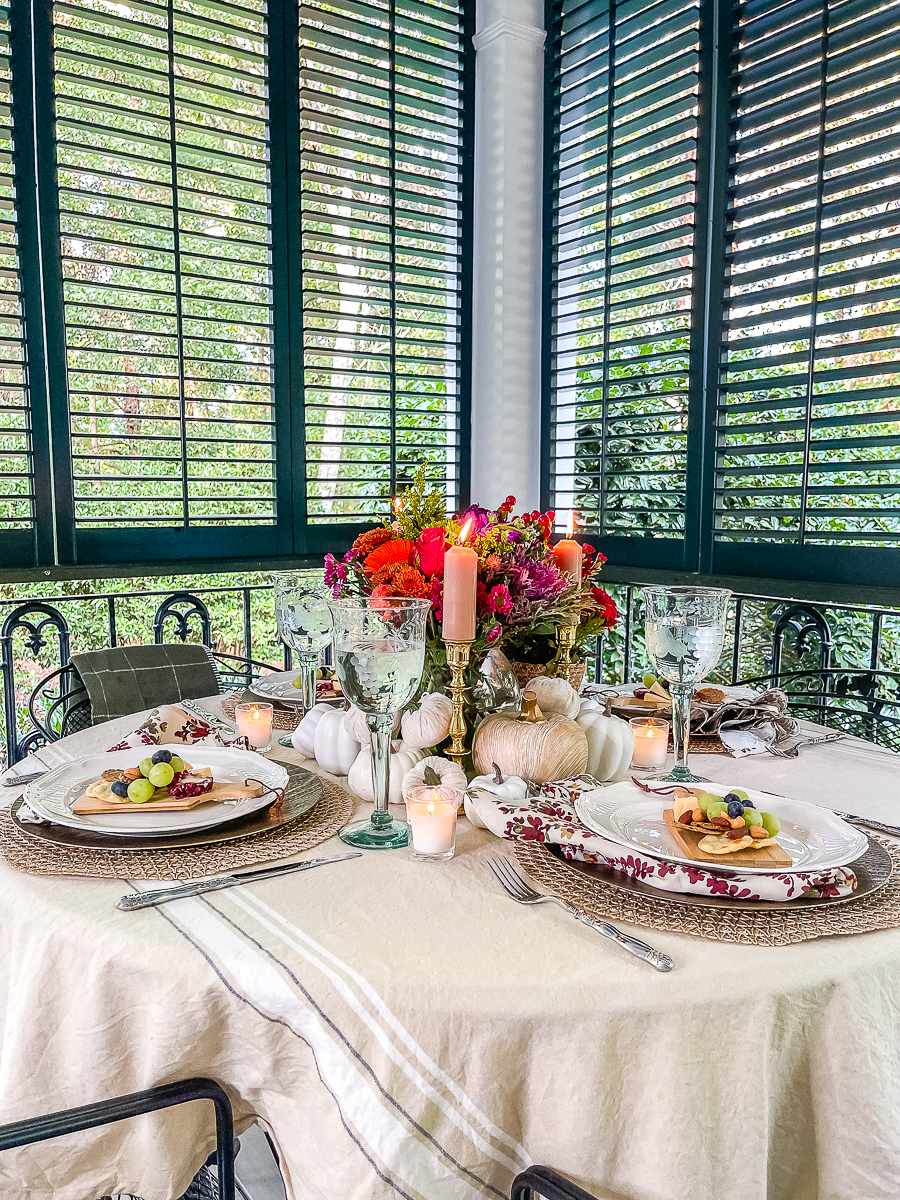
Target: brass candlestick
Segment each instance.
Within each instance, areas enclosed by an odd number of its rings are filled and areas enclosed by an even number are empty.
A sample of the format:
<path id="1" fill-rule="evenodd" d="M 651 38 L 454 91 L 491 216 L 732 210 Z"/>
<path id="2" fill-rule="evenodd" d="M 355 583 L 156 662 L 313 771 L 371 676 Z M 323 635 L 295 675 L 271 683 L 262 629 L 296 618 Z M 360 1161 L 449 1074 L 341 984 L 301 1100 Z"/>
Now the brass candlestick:
<path id="1" fill-rule="evenodd" d="M 452 715 L 450 731 L 452 740 L 447 755 L 462 768 L 466 752 L 465 745 L 466 724 L 464 714 L 464 696 L 465 690 L 464 675 L 470 656 L 472 641 L 453 641 L 445 639 L 447 663 L 451 672 L 450 690 L 452 705 Z"/>
<path id="2" fill-rule="evenodd" d="M 558 644 L 558 652 L 556 662 L 556 675 L 567 679 L 569 668 L 571 664 L 571 652 L 576 640 L 576 625 L 560 625 L 557 632 Z"/>

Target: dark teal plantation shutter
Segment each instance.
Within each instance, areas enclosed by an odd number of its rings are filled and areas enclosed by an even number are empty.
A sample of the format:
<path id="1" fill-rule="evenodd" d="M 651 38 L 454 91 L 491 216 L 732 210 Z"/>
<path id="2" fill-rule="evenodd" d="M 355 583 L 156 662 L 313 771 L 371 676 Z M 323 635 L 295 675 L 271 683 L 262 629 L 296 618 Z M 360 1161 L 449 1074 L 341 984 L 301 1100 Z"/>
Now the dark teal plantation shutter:
<path id="1" fill-rule="evenodd" d="M 378 0 L 298 5 L 287 0 L 12 0 L 14 101 L 6 107 L 4 385 L 0 414 L 0 536 L 10 565 L 253 561 L 340 550 L 360 526 L 388 512 L 390 496 L 429 458 L 431 475 L 455 505 L 467 467 L 466 369 L 469 269 L 465 266 L 471 216 L 471 20 L 454 0 Z M 21 194 L 25 238 L 17 235 L 13 165 L 28 178 Z M 10 132 L 21 117 L 25 131 L 11 153 Z"/>
<path id="2" fill-rule="evenodd" d="M 390 496 L 429 458 L 431 478 L 444 486 L 451 507 L 457 503 L 467 429 L 463 427 L 468 225 L 470 220 L 464 160 L 470 151 L 467 134 L 466 23 L 460 0 L 310 0 L 301 8 L 301 73 L 304 368 L 308 521 L 323 528 L 317 539 L 327 546 L 332 526 L 381 518 L 389 509 Z"/>
<path id="3" fill-rule="evenodd" d="M 552 107 L 549 140 L 550 193 L 547 255 L 550 309 L 548 369 L 551 434 L 549 501 L 556 510 L 577 508 L 583 531 L 601 536 L 609 554 L 621 562 L 681 565 L 685 527 L 689 382 L 691 377 L 691 333 L 695 318 L 694 249 L 696 235 L 699 53 L 697 4 L 659 0 L 655 3 L 561 0 L 552 7 L 549 35 Z"/>
<path id="4" fill-rule="evenodd" d="M 756 0 L 741 7 L 733 87 L 732 173 L 728 204 L 727 267 L 721 386 L 718 405 L 715 510 L 715 565 L 728 571 L 750 563 L 756 572 L 870 582 L 900 583 L 900 408 L 900 4 L 866 0 L 773 4 Z"/>
<path id="5" fill-rule="evenodd" d="M 573 506 L 615 563 L 681 569 L 702 574 L 900 586 L 900 276 L 900 3 L 881 0 L 754 0 L 734 7 L 722 0 L 691 3 L 553 0 L 551 5 L 546 366 L 550 462 L 548 501 L 557 509 Z"/>

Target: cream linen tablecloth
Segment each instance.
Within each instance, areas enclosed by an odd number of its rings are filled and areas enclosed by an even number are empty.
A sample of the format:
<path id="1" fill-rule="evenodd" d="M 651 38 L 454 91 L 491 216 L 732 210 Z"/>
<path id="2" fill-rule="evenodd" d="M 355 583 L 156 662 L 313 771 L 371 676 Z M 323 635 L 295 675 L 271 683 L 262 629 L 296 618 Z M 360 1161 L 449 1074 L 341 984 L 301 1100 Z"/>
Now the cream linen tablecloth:
<path id="1" fill-rule="evenodd" d="M 0 1122 L 8 1122 L 202 1073 L 222 1082 L 233 1099 L 239 1130 L 257 1118 L 275 1137 L 290 1197 L 314 1200 L 468 1200 L 506 1195 L 513 1174 L 531 1160 L 554 1165 L 606 1200 L 896 1200 L 900 1187 L 900 929 L 766 950 L 654 931 L 644 936 L 674 957 L 675 971 L 660 976 L 553 907 L 521 909 L 500 894 L 484 863 L 511 848 L 462 821 L 456 858 L 448 864 L 415 864 L 405 852 L 372 853 L 352 862 L 132 914 L 117 912 L 113 901 L 129 886 L 101 880 L 28 877 L 0 862 L 0 909 L 3 921 Z M 213 1145 L 211 1112 L 196 1106 L 0 1155 L 0 1197 L 83 1200 L 118 1191 L 164 1200 L 180 1195 Z M 800 760 L 703 758 L 708 775 L 890 819 L 900 819 L 900 759 L 857 742 L 808 750 Z M 87 731 L 66 742 L 72 753 L 106 747 L 135 726 L 134 719 Z"/>

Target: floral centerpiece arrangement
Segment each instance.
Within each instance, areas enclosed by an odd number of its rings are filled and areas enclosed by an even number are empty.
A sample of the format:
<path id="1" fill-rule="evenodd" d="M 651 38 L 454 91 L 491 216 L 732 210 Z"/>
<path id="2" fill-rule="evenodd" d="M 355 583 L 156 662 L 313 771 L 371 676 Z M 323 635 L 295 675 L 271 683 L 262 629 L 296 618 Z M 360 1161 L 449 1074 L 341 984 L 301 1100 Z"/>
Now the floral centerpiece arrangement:
<path id="1" fill-rule="evenodd" d="M 558 654 L 557 631 L 561 625 L 576 625 L 575 656 L 583 658 L 593 644 L 593 637 L 616 623 L 619 614 L 611 597 L 594 582 L 605 557 L 588 544 L 582 547 L 582 581 L 578 585 L 558 567 L 550 540 L 555 513 L 536 511 L 514 515 L 515 497 L 509 497 L 494 511 L 473 504 L 457 515 L 447 515 L 443 493 L 428 487 L 424 467 L 418 471 L 411 486 L 395 500 L 393 517 L 361 534 L 342 558 L 325 555 L 325 581 L 336 597 L 393 595 L 428 598 L 432 601 L 423 691 L 443 691 L 450 679 L 441 634 L 444 556 L 447 548 L 462 537 L 478 554 L 476 633 L 470 660 L 476 665 L 490 647 L 501 647 L 510 658 L 526 663 L 552 664 Z"/>

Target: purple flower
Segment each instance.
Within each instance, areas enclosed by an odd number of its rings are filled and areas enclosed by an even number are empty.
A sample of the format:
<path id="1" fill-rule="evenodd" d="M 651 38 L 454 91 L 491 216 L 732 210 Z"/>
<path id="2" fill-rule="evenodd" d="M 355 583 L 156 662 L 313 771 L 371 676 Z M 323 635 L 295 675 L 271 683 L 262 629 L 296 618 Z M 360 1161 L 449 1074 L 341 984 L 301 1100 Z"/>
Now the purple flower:
<path id="1" fill-rule="evenodd" d="M 490 519 L 492 515 L 489 511 L 477 505 L 471 505 L 459 518 L 459 523 L 462 524 L 470 518 L 473 520 L 473 531 L 476 536 L 482 534 L 490 523 Z"/>
<path id="2" fill-rule="evenodd" d="M 521 541 L 521 533 L 517 530 L 511 529 L 507 531 L 507 540 L 511 542 L 517 542 Z"/>
<path id="3" fill-rule="evenodd" d="M 324 580 L 325 586 L 332 588 L 333 596 L 338 597 L 341 589 L 341 584 L 348 578 L 348 568 L 342 563 L 337 562 L 333 554 L 329 553 L 325 555 L 325 565 Z"/>
<path id="4" fill-rule="evenodd" d="M 515 569 L 519 591 L 529 600 L 551 600 L 559 596 L 568 586 L 569 581 L 556 567 L 548 563 L 527 559 L 523 557 L 517 565 Z"/>
<path id="5" fill-rule="evenodd" d="M 501 632 L 501 625 L 496 625 L 486 634 L 486 641 L 489 645 L 497 639 Z"/>

